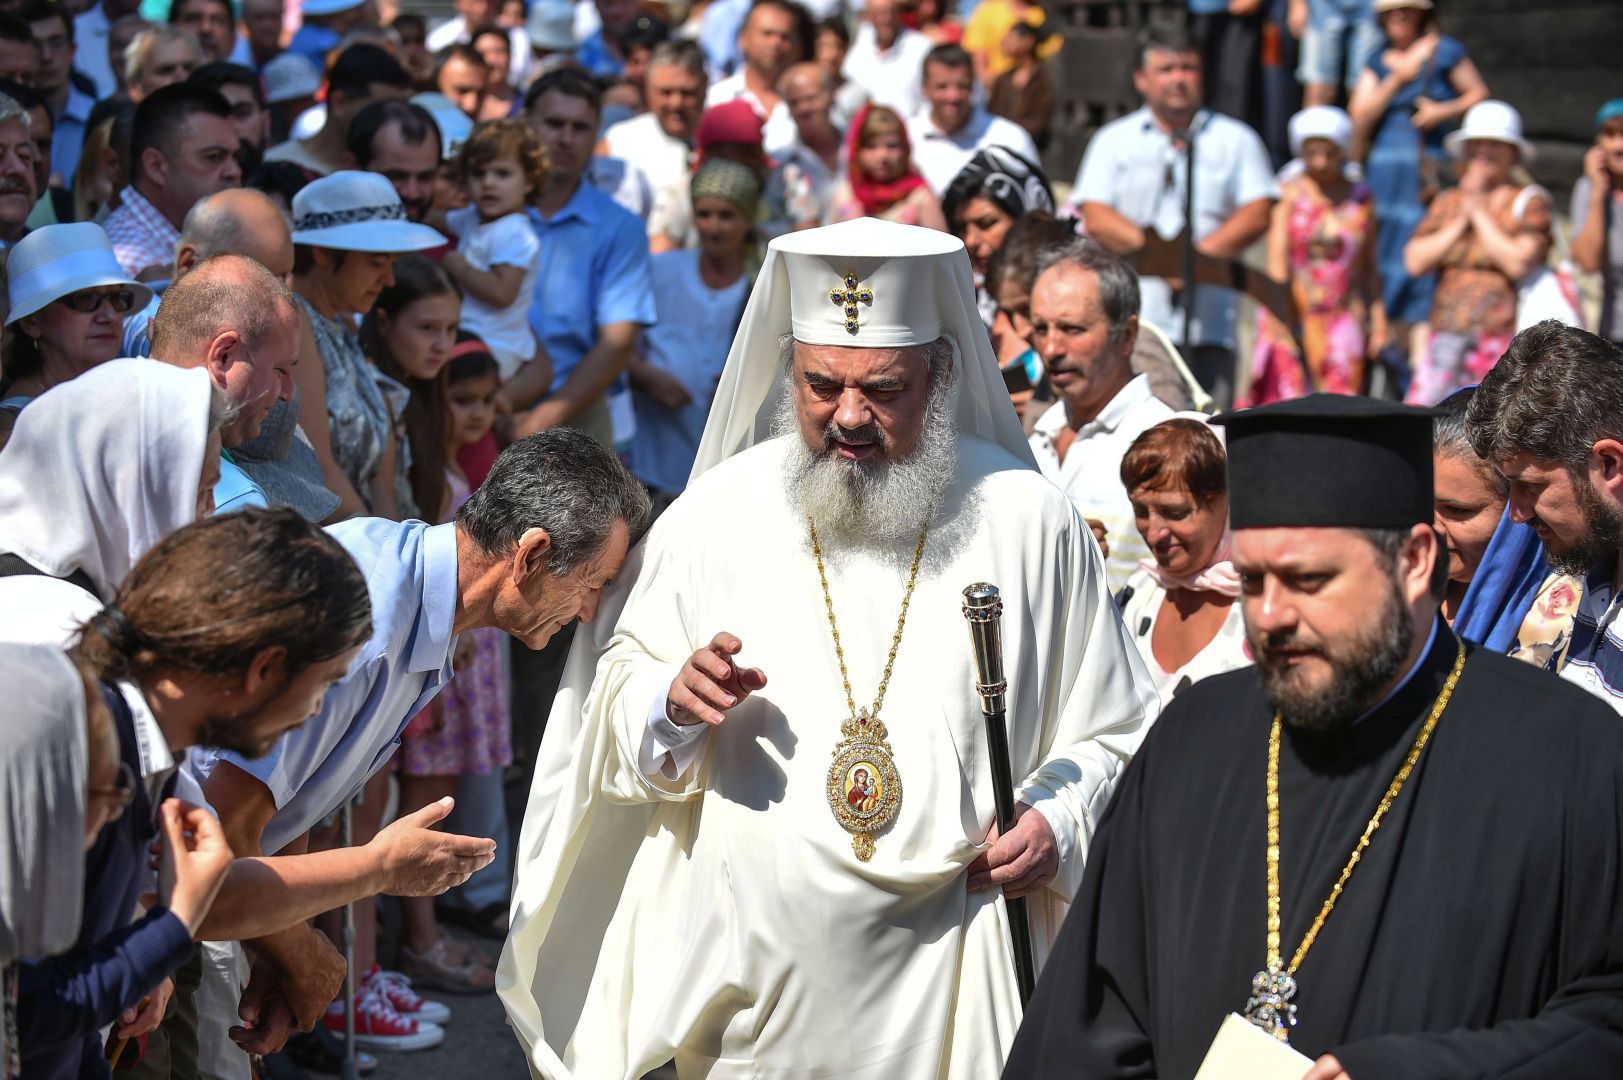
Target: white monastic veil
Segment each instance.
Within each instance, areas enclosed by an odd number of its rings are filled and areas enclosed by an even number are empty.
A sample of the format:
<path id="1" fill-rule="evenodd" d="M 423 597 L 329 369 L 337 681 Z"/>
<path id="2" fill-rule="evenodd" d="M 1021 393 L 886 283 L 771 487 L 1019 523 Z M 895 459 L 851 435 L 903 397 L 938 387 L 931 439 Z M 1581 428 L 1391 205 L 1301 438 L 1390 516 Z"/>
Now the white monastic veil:
<path id="1" fill-rule="evenodd" d="M 497 985 L 516 1033 L 529 1052 L 532 1071 L 552 1078 L 571 1076 L 561 1059 L 582 1010 L 599 949 L 617 897 L 655 809 L 646 804 L 615 801 L 600 785 L 612 748 L 590 738 L 583 722 L 598 659 L 607 647 L 642 563 L 643 545 L 639 544 L 604 595 L 595 622 L 579 626 L 543 739 L 515 862 L 511 928 L 499 965 Z M 926 341 L 943 334 L 955 345 L 957 431 L 997 443 L 1032 468 L 1036 466 L 998 368 L 987 332 L 976 309 L 970 264 L 961 241 L 943 233 L 869 218 L 780 237 L 771 244 L 724 368 L 691 478 L 768 438 L 783 381 L 779 342 L 793 327 L 796 339 L 824 344 L 894 345 L 907 340 L 906 328 L 862 309 L 863 330 L 848 340 L 837 318 L 826 333 L 806 325 L 809 312 L 839 315 L 830 298 L 831 279 L 820 274 L 790 283 L 790 266 L 809 254 L 839 268 L 905 286 L 909 302 L 903 316 L 927 328 Z M 739 492 L 740 511 L 746 512 L 752 493 Z"/>

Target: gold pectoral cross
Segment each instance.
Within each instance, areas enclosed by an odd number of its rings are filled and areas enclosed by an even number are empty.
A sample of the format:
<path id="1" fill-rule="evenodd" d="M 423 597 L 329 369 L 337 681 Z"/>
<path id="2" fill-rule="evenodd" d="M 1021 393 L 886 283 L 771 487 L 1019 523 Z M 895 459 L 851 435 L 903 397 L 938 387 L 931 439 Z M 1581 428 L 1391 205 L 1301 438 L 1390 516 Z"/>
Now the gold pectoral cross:
<path id="1" fill-rule="evenodd" d="M 832 302 L 842 307 L 845 319 L 844 325 L 847 332 L 853 336 L 859 332 L 858 311 L 858 303 L 871 306 L 874 301 L 874 295 L 871 289 L 858 289 L 858 278 L 853 274 L 845 274 L 844 279 L 844 287 L 832 289 L 830 295 Z"/>

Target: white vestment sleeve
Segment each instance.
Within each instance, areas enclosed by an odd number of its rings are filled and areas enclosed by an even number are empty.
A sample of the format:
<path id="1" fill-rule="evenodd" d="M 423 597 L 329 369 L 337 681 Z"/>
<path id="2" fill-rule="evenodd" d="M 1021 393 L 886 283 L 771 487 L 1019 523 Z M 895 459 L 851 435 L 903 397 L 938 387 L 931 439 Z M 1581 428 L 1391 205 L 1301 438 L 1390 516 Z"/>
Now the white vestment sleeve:
<path id="1" fill-rule="evenodd" d="M 698 756 L 701 749 L 700 740 L 710 728 L 709 724 L 678 725 L 667 716 L 667 702 L 670 688 L 681 669 L 678 665 L 665 665 L 659 670 L 644 673 L 637 676 L 628 692 L 633 695 L 646 695 L 649 701 L 647 725 L 639 752 L 639 765 L 645 775 L 650 777 L 663 776 L 671 781 L 679 779 Z"/>
<path id="2" fill-rule="evenodd" d="M 1089 529 L 1079 520 L 1062 532 L 1054 556 L 1054 580 L 1065 583 L 1049 636 L 1035 643 L 1038 663 L 1056 669 L 1049 686 L 1049 700 L 1040 704 L 1046 723 L 1015 716 L 1010 734 L 1040 726 L 1044 736 L 1028 758 L 1016 750 L 1014 761 L 1035 761 L 1035 766 L 1023 776 L 1017 764 L 1015 797 L 1043 815 L 1054 833 L 1060 866 L 1050 888 L 1067 904 L 1079 886 L 1089 843 L 1098 819 L 1160 705 L 1154 687 L 1108 593 L 1101 556 Z M 1022 711 L 1037 703 L 1022 702 Z"/>

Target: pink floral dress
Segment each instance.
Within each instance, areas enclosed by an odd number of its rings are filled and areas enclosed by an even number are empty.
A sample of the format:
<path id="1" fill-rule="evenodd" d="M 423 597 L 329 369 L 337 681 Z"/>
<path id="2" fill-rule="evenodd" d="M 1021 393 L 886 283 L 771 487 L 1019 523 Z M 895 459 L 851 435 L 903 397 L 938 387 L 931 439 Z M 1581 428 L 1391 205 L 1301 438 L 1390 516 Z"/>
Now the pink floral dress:
<path id="1" fill-rule="evenodd" d="M 1344 201 L 1327 203 L 1298 178 L 1284 183 L 1281 197 L 1289 206 L 1288 231 L 1291 287 L 1301 316 L 1304 359 L 1286 328 L 1265 309 L 1260 309 L 1248 403 L 1254 405 L 1296 397 L 1313 390 L 1354 395 L 1363 390 L 1369 316 L 1366 300 L 1359 288 L 1359 268 L 1374 237 L 1374 202 L 1368 185 L 1356 182 Z"/>
<path id="2" fill-rule="evenodd" d="M 456 776 L 468 773 L 483 775 L 506 767 L 512 761 L 510 721 L 502 656 L 504 634 L 493 627 L 465 632 L 458 640 L 456 654 L 464 658 L 439 698 L 440 718 L 436 725 L 432 709 L 425 709 L 413 719 L 402 736 L 401 771 L 411 776 Z M 450 521 L 470 493 L 465 479 L 450 471 L 446 472 L 451 494 Z"/>

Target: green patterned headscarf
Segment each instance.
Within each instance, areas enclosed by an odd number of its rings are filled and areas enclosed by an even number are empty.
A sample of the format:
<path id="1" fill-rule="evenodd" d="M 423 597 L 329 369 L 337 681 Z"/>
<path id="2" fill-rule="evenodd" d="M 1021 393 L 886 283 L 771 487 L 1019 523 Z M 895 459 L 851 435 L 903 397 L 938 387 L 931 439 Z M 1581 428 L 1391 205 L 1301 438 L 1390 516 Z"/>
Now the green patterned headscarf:
<path id="1" fill-rule="evenodd" d="M 691 180 L 691 196 L 694 202 L 703 197 L 714 197 L 722 199 L 737 207 L 746 220 L 753 222 L 757 219 L 762 191 L 762 182 L 757 172 L 749 166 L 725 158 L 709 157 L 698 167 Z"/>

